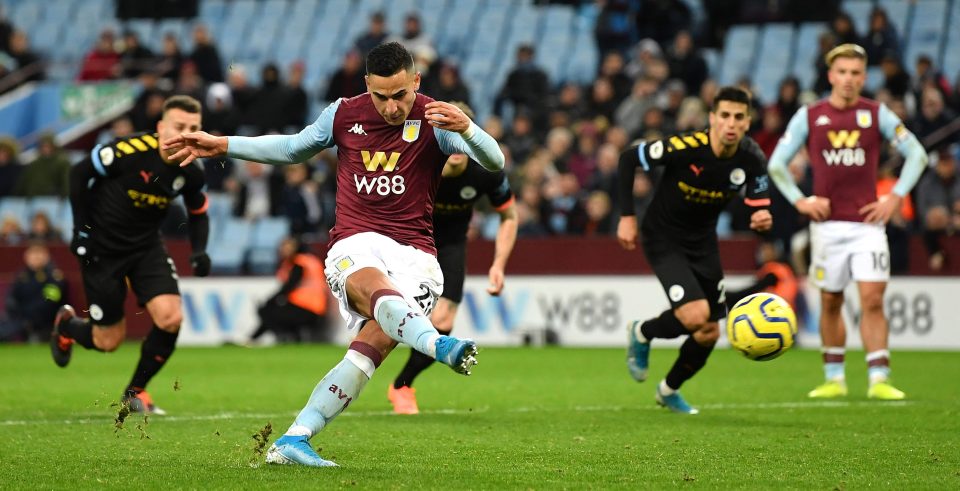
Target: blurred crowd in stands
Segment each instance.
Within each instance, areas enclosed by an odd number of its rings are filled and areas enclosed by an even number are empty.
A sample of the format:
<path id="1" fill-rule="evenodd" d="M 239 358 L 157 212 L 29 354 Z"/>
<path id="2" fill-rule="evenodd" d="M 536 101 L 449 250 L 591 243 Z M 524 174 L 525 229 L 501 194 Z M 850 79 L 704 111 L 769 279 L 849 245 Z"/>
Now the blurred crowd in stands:
<path id="1" fill-rule="evenodd" d="M 806 20 L 806 14 L 830 15 L 829 29 L 819 37 L 820 54 L 845 41 L 862 44 L 870 55 L 870 64 L 881 66 L 884 79 L 877 92 L 866 94 L 885 103 L 906 122 L 932 154 L 931 167 L 890 228 L 895 271 L 906 267 L 905 239 L 912 234 L 924 234 L 934 268 L 944 265 L 939 239 L 960 229 L 960 184 L 956 176 L 960 137 L 960 74 L 942 73 L 929 56 L 904 60 L 898 33 L 881 7 L 871 12 L 868 32 L 856 32 L 854 21 L 832 1 L 796 2 L 704 1 L 708 21 L 694 26 L 686 4 L 678 0 L 600 0 L 595 33 L 601 56 L 592 84 L 558 83 L 537 65 L 535 47 L 525 44 L 516 51 L 507 80 L 497 93 L 489 119 L 477 122 L 501 142 L 518 202 L 521 237 L 613 235 L 621 205 L 615 192 L 618 155 L 634 141 L 705 127 L 711 102 L 719 86 L 699 49 L 718 43 L 728 25 L 739 21 Z M 205 103 L 204 129 L 212 133 L 250 135 L 295 132 L 310 122 L 310 101 L 330 101 L 364 92 L 364 53 L 384 40 L 397 40 L 409 46 L 424 77 L 420 92 L 438 99 L 488 104 L 471 98 L 471 89 L 488 81 L 463 79 L 457 59 L 442 59 L 414 13 L 405 17 L 403 32 L 388 32 L 382 13 L 374 13 L 335 73 L 320 88 L 303 86 L 306 59 L 286 66 L 230 66 L 220 57 L 216 41 L 202 24 L 194 27 L 192 52 L 183 53 L 175 36 L 165 36 L 160 46 L 144 46 L 134 32 L 104 31 L 83 61 L 78 80 L 138 79 L 143 88 L 132 111 L 102 130 L 100 141 L 154 128 L 165 96 L 173 93 L 190 94 Z M 333 221 L 336 154 L 327 150 L 308 162 L 281 168 L 223 159 L 205 162 L 209 191 L 230 195 L 235 217 L 287 216 L 293 233 L 322 240 Z M 40 147 L 37 160 L 20 165 L 15 141 L 0 140 L 0 196 L 65 195 L 68 160 L 49 137 Z M 806 88 L 794 77 L 784 79 L 775 98 L 754 101 L 752 135 L 769 156 L 796 109 L 829 91 L 822 55 L 810 60 L 818 69 L 815 85 Z M 786 254 L 795 248 L 805 223 L 781 196 L 774 196 L 775 226 L 772 237 Z M 0 45 L 7 57 L 0 64 L 7 69 L 34 64 L 38 57 L 32 54 L 19 27 L 0 20 Z M 722 236 L 749 231 L 749 215 L 741 203 L 732 204 L 717 229 Z M 635 204 L 641 214 L 649 201 L 657 175 L 639 174 L 634 184 Z M 491 238 L 496 231 L 496 214 L 479 211 L 471 234 Z M 887 152 L 878 189 L 888 189 L 900 169 L 896 152 Z M 799 183 L 809 191 L 810 175 L 803 152 L 789 165 Z M 9 240 L 15 227 L 4 222 L 0 242 Z M 258 84 L 250 84 L 249 70 L 259 70 Z M 42 225 L 32 224 L 29 234 L 44 234 Z M 738 84 L 749 89 L 752 81 L 744 77 Z M 641 3 L 645 16 L 634 15 Z"/>

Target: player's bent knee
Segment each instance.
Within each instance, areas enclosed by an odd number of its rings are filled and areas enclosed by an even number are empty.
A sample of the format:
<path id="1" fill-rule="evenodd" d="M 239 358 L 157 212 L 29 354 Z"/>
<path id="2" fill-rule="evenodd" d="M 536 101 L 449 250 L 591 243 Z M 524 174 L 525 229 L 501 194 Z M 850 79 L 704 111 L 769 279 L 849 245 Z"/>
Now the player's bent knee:
<path id="1" fill-rule="evenodd" d="M 169 312 L 165 312 L 159 315 L 154 320 L 157 327 L 164 331 L 171 332 L 171 333 L 178 332 L 183 319 L 182 312 L 178 309 Z"/>
<path id="2" fill-rule="evenodd" d="M 431 316 L 431 322 L 438 331 L 442 333 L 449 333 L 452 331 L 454 319 L 456 314 L 456 308 L 451 308 L 445 305 L 441 299 Z"/>
<path id="3" fill-rule="evenodd" d="M 706 300 L 697 300 L 681 306 L 675 310 L 675 315 L 684 327 L 691 332 L 695 332 L 700 330 L 708 323 L 710 311 L 709 306 Z"/>
<path id="4" fill-rule="evenodd" d="M 716 344 L 720 336 L 719 324 L 716 322 L 706 322 L 701 329 L 694 333 L 694 337 L 697 343 L 703 346 L 711 346 Z"/>
<path id="5" fill-rule="evenodd" d="M 398 343 L 383 331 L 379 324 L 371 320 L 366 323 L 361 327 L 360 331 L 354 340 L 362 342 L 375 348 L 385 357 L 396 347 Z"/>
<path id="6" fill-rule="evenodd" d="M 123 323 L 119 323 L 108 327 L 94 327 L 93 332 L 93 340 L 96 347 L 105 352 L 111 352 L 116 351 L 125 339 L 125 327 Z"/>

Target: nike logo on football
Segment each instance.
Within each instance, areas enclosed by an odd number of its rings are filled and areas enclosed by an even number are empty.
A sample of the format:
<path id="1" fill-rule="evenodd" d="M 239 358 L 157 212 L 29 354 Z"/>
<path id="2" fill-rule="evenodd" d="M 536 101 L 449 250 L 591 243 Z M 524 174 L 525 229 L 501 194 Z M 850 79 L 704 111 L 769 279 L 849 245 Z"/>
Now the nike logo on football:
<path id="1" fill-rule="evenodd" d="M 348 131 L 348 132 L 360 135 L 367 135 L 367 133 L 363 129 L 361 124 L 355 123 Z"/>
<path id="2" fill-rule="evenodd" d="M 815 126 L 820 127 L 818 126 L 823 126 L 831 124 L 831 121 L 829 117 L 825 115 L 820 115 L 815 121 Z"/>
<path id="3" fill-rule="evenodd" d="M 694 164 L 690 164 L 690 169 L 692 170 L 696 177 L 699 177 L 700 173 L 702 172 L 703 168 L 702 166 L 695 166 Z"/>

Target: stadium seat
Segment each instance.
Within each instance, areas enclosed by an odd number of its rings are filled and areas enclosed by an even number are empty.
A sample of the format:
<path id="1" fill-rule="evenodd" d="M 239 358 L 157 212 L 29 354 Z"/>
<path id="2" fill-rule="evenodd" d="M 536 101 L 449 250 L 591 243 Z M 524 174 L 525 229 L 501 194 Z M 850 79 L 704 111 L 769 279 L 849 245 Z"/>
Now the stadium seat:
<path id="1" fill-rule="evenodd" d="M 41 212 L 45 213 L 50 219 L 54 226 L 60 228 L 64 228 L 63 224 L 57 221 L 62 218 L 61 211 L 61 207 L 67 204 L 58 197 L 46 196 L 32 198 L 28 202 L 28 208 L 27 215 L 32 218 L 36 213 Z"/>
<path id="2" fill-rule="evenodd" d="M 44 18 L 44 2 L 26 2 L 18 5 L 15 9 L 11 9 L 8 15 L 9 18 L 15 26 L 32 26 L 37 24 Z"/>
<path id="3" fill-rule="evenodd" d="M 43 54 L 49 56 L 55 53 L 60 47 L 60 33 L 64 31 L 63 26 L 60 22 L 52 21 L 48 19 L 37 25 L 32 29 L 26 31 L 29 39 L 29 43 L 34 49 Z"/>
<path id="4" fill-rule="evenodd" d="M 927 0 L 917 4 L 914 8 L 913 21 L 909 36 L 906 37 L 906 48 L 904 60 L 905 65 L 912 69 L 918 55 L 925 54 L 932 58 L 936 66 L 941 66 L 942 61 L 941 54 L 941 47 L 945 37 L 945 23 L 949 20 L 948 13 L 948 5 L 946 0 Z"/>
<path id="5" fill-rule="evenodd" d="M 248 221 L 231 217 L 224 221 L 221 227 L 216 241 L 212 241 L 209 249 L 217 252 L 211 255 L 213 271 L 223 274 L 237 274 L 242 271 L 252 230 L 252 226 Z"/>
<path id="6" fill-rule="evenodd" d="M 865 89 L 872 92 L 877 90 L 882 87 L 885 80 L 884 74 L 879 66 L 872 67 L 869 67 L 867 71 L 867 79 L 864 85 Z"/>
<path id="7" fill-rule="evenodd" d="M 232 215 L 233 202 L 233 198 L 230 194 L 226 193 L 211 192 L 206 195 L 209 201 L 207 213 L 211 221 L 218 221 L 225 220 Z"/>
<path id="8" fill-rule="evenodd" d="M 812 89 L 816 76 L 815 64 L 817 55 L 818 37 L 829 28 L 827 25 L 822 23 L 803 23 L 798 26 L 795 38 L 795 47 L 794 54 L 789 72 L 798 78 L 803 89 Z"/>
<path id="9" fill-rule="evenodd" d="M 550 5 L 545 8 L 543 29 L 546 31 L 570 32 L 572 28 L 575 15 L 573 8 L 565 5 Z"/>
<path id="10" fill-rule="evenodd" d="M 199 18 L 207 24 L 212 25 L 222 20 L 226 14 L 227 8 L 227 4 L 226 0 L 203 0 L 199 6 Z"/>
<path id="11" fill-rule="evenodd" d="M 945 75 L 951 83 L 957 83 L 960 79 L 960 49 L 955 48 L 960 45 L 960 29 L 955 28 L 960 22 L 960 1 L 954 1 L 953 6 L 948 25 L 954 27 L 947 30 L 947 38 L 944 44 L 942 63 L 943 71 Z"/>
<path id="12" fill-rule="evenodd" d="M 56 223 L 60 224 L 61 230 L 65 241 L 71 240 L 73 227 L 73 214 L 72 209 L 68 202 L 65 202 L 59 209 L 59 215 L 57 218 Z"/>
<path id="13" fill-rule="evenodd" d="M 29 215 L 28 200 L 25 198 L 10 196 L 0 199 L 0 221 L 5 220 L 9 215 L 18 220 L 22 228 L 27 228 L 29 221 Z"/>
<path id="14" fill-rule="evenodd" d="M 794 30 L 792 24 L 768 24 L 763 27 L 759 42 L 762 47 L 761 56 L 757 56 L 757 62 L 752 79 L 758 91 L 759 100 L 765 104 L 776 99 L 777 88 L 780 82 L 787 74 L 793 52 Z"/>
<path id="15" fill-rule="evenodd" d="M 71 20 L 75 4 L 74 0 L 48 0 L 45 2 L 44 19 L 45 21 L 63 25 L 67 24 Z"/>
<path id="16" fill-rule="evenodd" d="M 723 61 L 721 65 L 721 72 L 718 78 L 721 85 L 728 85 L 737 81 L 740 77 L 750 74 L 754 59 L 759 34 L 758 27 L 751 25 L 735 25 L 728 31 L 724 44 Z"/>
<path id="17" fill-rule="evenodd" d="M 874 8 L 874 4 L 873 0 L 848 0 L 843 2 L 841 9 L 850 15 L 857 34 L 863 35 L 868 32 L 870 11 Z"/>
<path id="18" fill-rule="evenodd" d="M 152 20 L 142 19 L 132 19 L 127 21 L 124 27 L 124 30 L 130 30 L 136 33 L 141 43 L 148 46 L 156 46 L 155 41 L 160 38 L 154 39 L 155 24 Z M 114 33 L 119 36 L 120 32 Z"/>
<path id="19" fill-rule="evenodd" d="M 705 48 L 700 50 L 701 55 L 704 59 L 707 65 L 708 69 L 708 73 L 715 75 L 719 68 L 719 58 L 721 54 L 717 49 L 713 48 Z"/>
<path id="20" fill-rule="evenodd" d="M 258 220 L 253 229 L 253 234 L 249 252 L 249 262 L 250 272 L 254 274 L 270 274 L 275 271 L 277 259 L 277 250 L 282 239 L 289 234 L 289 223 L 285 218 L 268 217 Z"/>

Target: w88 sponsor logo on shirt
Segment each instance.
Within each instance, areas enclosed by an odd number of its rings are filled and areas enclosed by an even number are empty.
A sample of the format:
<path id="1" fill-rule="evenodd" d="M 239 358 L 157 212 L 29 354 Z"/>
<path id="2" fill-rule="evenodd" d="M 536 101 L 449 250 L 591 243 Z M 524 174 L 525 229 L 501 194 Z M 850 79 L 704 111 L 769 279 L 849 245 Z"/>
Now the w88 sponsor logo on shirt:
<path id="1" fill-rule="evenodd" d="M 393 194 L 402 194 L 406 189 L 403 176 L 399 175 L 361 176 L 354 174 L 355 185 L 358 193 L 370 194 L 375 193 L 382 196 Z M 363 149 L 361 155 L 365 169 L 371 172 L 377 171 L 381 166 L 385 172 L 393 172 L 396 168 L 401 155 L 401 152 L 390 152 L 389 157 L 385 152 L 379 151 L 371 152 Z"/>

